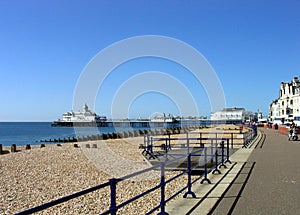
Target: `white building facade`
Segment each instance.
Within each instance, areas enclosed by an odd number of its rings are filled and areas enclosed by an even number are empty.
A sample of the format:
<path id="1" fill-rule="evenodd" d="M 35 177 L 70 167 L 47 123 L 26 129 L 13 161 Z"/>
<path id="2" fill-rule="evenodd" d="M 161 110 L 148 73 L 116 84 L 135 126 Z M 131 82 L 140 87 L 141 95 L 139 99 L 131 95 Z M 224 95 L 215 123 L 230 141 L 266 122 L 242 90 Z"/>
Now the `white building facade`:
<path id="1" fill-rule="evenodd" d="M 279 94 L 279 98 L 275 100 L 270 104 L 269 113 L 269 118 L 270 122 L 280 124 L 286 123 L 290 123 L 293 120 L 297 119 L 297 117 L 300 117 L 300 82 L 297 76 L 290 82 L 281 82 Z"/>
<path id="2" fill-rule="evenodd" d="M 222 110 L 216 112 L 211 115 L 211 120 L 214 121 L 225 121 L 228 123 L 240 123 L 248 121 L 252 121 L 254 117 L 252 113 L 253 112 L 248 111 L 243 108 L 239 108 L 233 107 L 235 108 L 225 108 Z"/>
<path id="3" fill-rule="evenodd" d="M 65 122 L 97 122 L 106 121 L 106 117 L 104 116 L 99 116 L 94 112 L 90 110 L 89 109 L 87 105 L 85 104 L 82 110 L 75 112 L 73 111 L 64 113 L 63 116 L 62 120 L 58 120 L 60 121 Z"/>

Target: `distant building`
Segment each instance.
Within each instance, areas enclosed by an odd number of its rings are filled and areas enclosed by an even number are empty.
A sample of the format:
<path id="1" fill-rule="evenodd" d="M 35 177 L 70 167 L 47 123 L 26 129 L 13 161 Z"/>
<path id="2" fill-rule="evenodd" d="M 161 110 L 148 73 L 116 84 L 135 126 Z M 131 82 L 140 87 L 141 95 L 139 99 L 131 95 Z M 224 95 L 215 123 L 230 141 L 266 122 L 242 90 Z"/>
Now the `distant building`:
<path id="1" fill-rule="evenodd" d="M 225 108 L 222 110 L 216 112 L 211 115 L 211 120 L 214 121 L 223 121 L 227 123 L 232 123 L 237 124 L 235 123 L 240 123 L 248 121 L 252 121 L 254 118 L 252 112 L 248 111 L 243 108 L 239 108 L 233 107 L 235 108 Z"/>
<path id="2" fill-rule="evenodd" d="M 58 120 L 51 123 L 51 126 L 58 126 L 77 127 L 95 127 L 93 126 L 103 127 L 107 125 L 106 120 L 107 122 L 107 118 L 104 116 L 100 116 L 98 115 L 94 112 L 90 110 L 89 109 L 87 105 L 85 104 L 82 110 L 76 111 L 77 112 L 71 111 L 64 113 L 62 119 L 58 119 Z"/>
<path id="3" fill-rule="evenodd" d="M 298 78 L 299 77 L 294 77 L 294 79 L 290 82 L 281 82 L 279 94 L 279 98 L 275 99 L 270 105 L 269 110 L 269 120 L 274 123 L 280 124 L 284 123 L 288 123 L 295 119 L 295 116 L 297 119 L 300 115 L 300 82 Z"/>
<path id="4" fill-rule="evenodd" d="M 82 110 L 76 112 L 72 111 L 64 113 L 62 118 L 60 121 L 60 119 L 56 122 L 103 122 L 107 120 L 105 116 L 99 116 L 88 108 L 87 104 L 85 104 Z"/>

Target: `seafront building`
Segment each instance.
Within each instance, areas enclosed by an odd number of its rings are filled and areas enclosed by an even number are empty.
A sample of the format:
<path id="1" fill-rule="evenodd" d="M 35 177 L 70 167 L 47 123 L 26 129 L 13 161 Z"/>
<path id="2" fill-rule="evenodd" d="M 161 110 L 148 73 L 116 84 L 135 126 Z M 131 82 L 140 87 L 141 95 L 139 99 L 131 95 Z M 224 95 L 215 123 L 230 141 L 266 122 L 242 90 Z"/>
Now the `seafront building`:
<path id="1" fill-rule="evenodd" d="M 279 98 L 276 99 L 271 102 L 269 109 L 269 119 L 273 124 L 277 124 L 290 123 L 292 120 L 299 121 L 300 117 L 300 82 L 298 78 L 299 77 L 294 77 L 294 79 L 290 82 L 281 82 L 279 93 Z"/>
<path id="2" fill-rule="evenodd" d="M 76 111 L 71 111 L 64 113 L 62 119 L 58 119 L 57 121 L 52 122 L 51 126 L 65 126 L 69 127 L 78 126 L 104 126 L 107 120 L 108 119 L 104 116 L 100 116 L 88 108 L 87 104 L 85 104 L 82 110 Z"/>
<path id="3" fill-rule="evenodd" d="M 211 117 L 211 121 L 214 122 L 223 122 L 228 123 L 237 124 L 248 121 L 249 122 L 254 121 L 252 120 L 256 121 L 255 116 L 251 111 L 248 111 L 243 108 L 238 108 L 234 107 L 232 108 L 225 108 L 212 114 Z"/>

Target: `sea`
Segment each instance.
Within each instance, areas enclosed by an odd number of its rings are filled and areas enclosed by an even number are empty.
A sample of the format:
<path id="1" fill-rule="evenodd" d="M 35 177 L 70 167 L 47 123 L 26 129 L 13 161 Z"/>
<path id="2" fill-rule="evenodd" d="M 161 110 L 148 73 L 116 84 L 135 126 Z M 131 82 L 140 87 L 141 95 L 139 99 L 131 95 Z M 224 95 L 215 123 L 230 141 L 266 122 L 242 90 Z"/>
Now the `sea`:
<path id="1" fill-rule="evenodd" d="M 41 140 L 60 139 L 78 137 L 101 134 L 104 133 L 111 133 L 116 132 L 131 131 L 137 129 L 145 129 L 149 130 L 149 128 L 134 128 L 120 127 L 116 128 L 112 127 L 97 127 L 99 128 L 91 127 L 56 127 L 52 127 L 50 122 L 0 122 L 0 143 L 4 146 L 10 146 L 11 144 L 15 144 L 20 146 L 28 144 L 35 145 L 41 144 Z M 50 142 L 46 144 L 51 144 Z"/>
<path id="2" fill-rule="evenodd" d="M 35 145 L 41 144 L 41 142 L 47 140 L 75 138 L 80 137 L 86 136 L 106 134 L 116 132 L 123 132 L 137 130 L 147 130 L 160 128 L 161 130 L 162 127 L 124 127 L 67 127 L 55 127 L 51 126 L 51 122 L 0 122 L 0 143 L 3 146 L 10 146 L 13 144 L 20 146 L 28 144 Z M 208 122 L 196 123 L 185 122 L 185 123 L 182 122 L 175 126 L 208 125 Z M 51 144 L 51 142 L 47 142 L 47 144 Z"/>

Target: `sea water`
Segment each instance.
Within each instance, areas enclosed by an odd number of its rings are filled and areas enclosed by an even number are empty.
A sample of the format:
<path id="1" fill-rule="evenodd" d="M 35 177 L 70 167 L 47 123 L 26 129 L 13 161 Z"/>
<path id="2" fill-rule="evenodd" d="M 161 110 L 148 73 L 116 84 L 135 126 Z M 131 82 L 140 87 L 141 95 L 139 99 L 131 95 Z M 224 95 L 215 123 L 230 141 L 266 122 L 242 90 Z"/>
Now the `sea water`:
<path id="1" fill-rule="evenodd" d="M 87 136 L 90 135 L 95 135 L 105 133 L 121 132 L 126 131 L 130 131 L 134 128 L 128 128 L 124 127 L 120 128 L 108 127 L 100 127 L 96 128 L 92 127 L 82 127 L 78 128 L 68 127 L 52 127 L 50 122 L 0 122 L 0 143 L 4 146 L 9 146 L 12 144 L 20 145 L 33 144 L 40 144 L 40 140 L 59 139 Z M 148 128 L 136 128 L 139 129 L 150 129 Z"/>
<path id="2" fill-rule="evenodd" d="M 0 143 L 4 146 L 9 146 L 12 144 L 21 145 L 32 144 L 32 145 L 41 143 L 41 140 L 67 139 L 69 138 L 96 135 L 106 133 L 121 132 L 137 130 L 143 130 L 158 129 L 154 127 L 149 128 L 149 127 L 143 128 L 145 127 L 75 127 L 77 128 L 69 127 L 52 127 L 50 122 L 0 122 Z M 209 122 L 199 122 L 195 123 L 187 122 L 182 122 L 173 126 L 190 126 L 209 125 Z M 159 130 L 163 127 L 158 127 Z"/>

